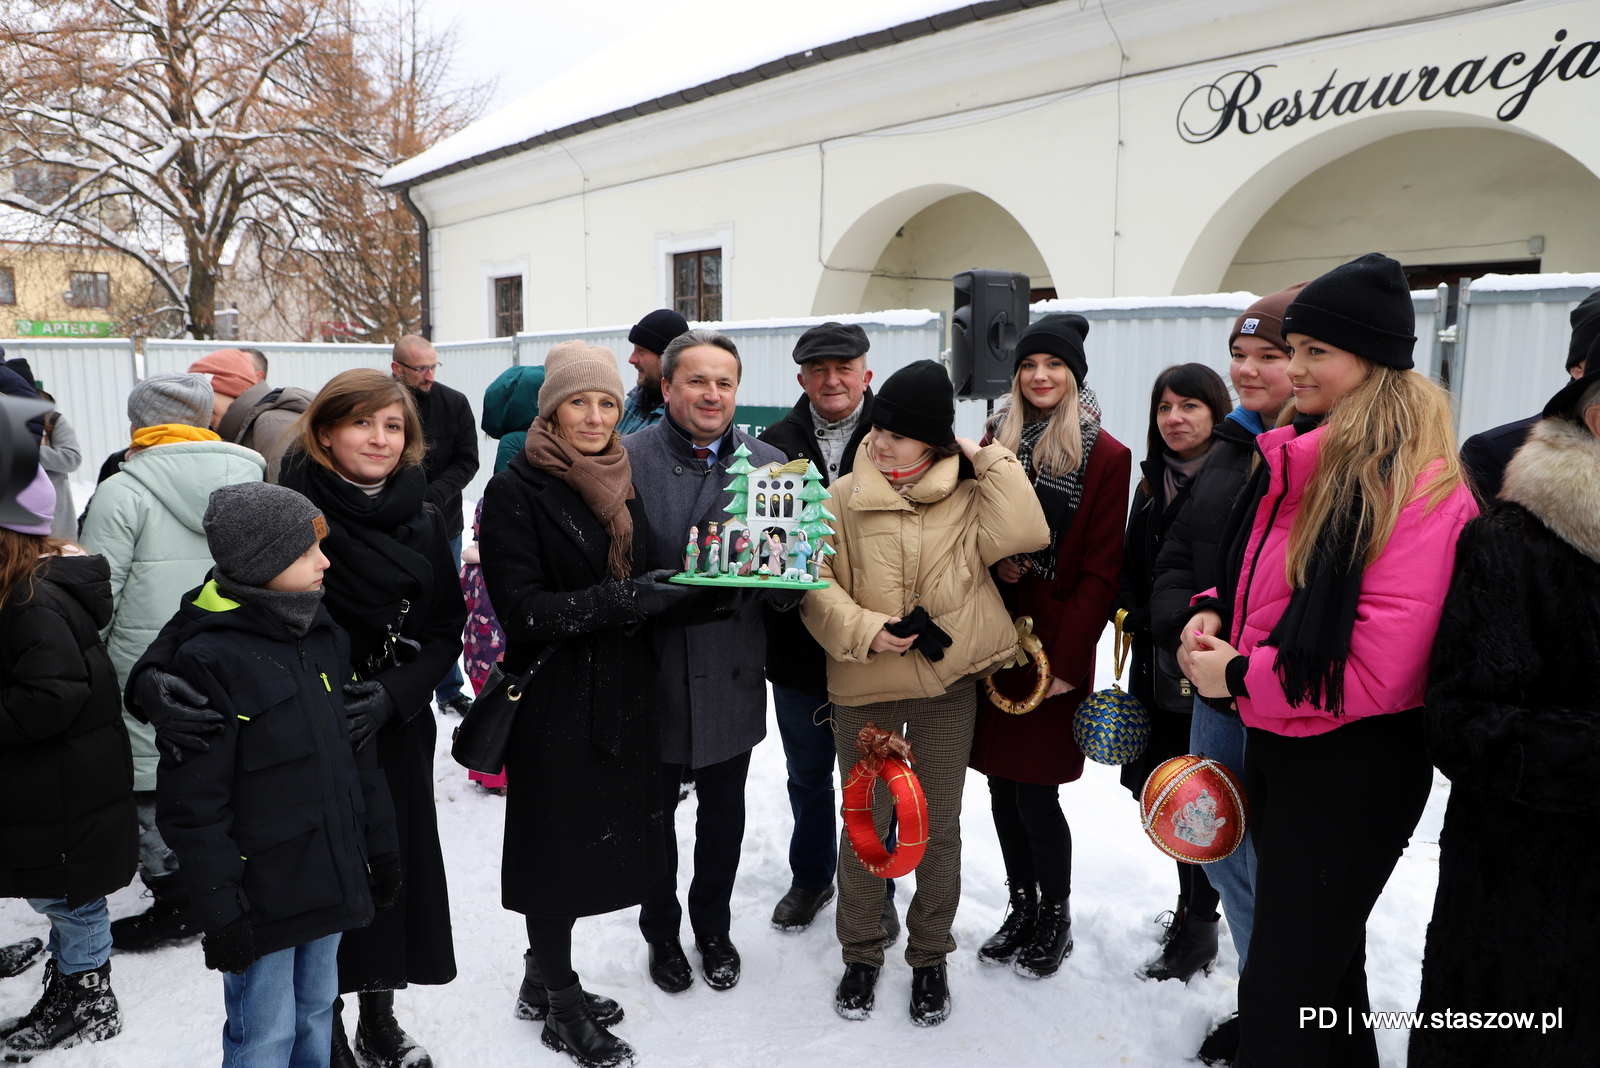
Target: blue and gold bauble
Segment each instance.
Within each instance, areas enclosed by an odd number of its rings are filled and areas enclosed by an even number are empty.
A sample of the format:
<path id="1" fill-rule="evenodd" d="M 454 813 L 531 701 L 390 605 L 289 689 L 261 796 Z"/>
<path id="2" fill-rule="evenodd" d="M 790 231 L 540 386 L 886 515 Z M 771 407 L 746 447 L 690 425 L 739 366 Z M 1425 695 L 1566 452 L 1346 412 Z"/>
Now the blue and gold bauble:
<path id="1" fill-rule="evenodd" d="M 1102 764 L 1121 765 L 1132 763 L 1141 756 L 1150 738 L 1151 724 L 1149 713 L 1136 698 L 1124 691 L 1119 684 L 1132 643 L 1132 635 L 1124 632 L 1124 622 L 1128 614 L 1127 610 L 1119 610 L 1114 620 L 1115 682 L 1111 688 L 1095 692 L 1082 701 L 1076 711 L 1073 724 L 1074 739 L 1085 757 Z"/>

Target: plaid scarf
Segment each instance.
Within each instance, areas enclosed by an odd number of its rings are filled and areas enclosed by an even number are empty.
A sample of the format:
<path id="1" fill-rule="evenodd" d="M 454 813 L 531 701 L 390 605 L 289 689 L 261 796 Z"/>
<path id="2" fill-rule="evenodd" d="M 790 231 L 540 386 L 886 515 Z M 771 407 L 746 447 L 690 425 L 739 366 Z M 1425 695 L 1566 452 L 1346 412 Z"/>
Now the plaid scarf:
<path id="1" fill-rule="evenodd" d="M 1054 579 L 1061 535 L 1069 529 L 1081 502 L 1083 490 L 1083 475 L 1100 429 L 1097 409 L 1081 404 L 1080 426 L 1082 446 L 1082 461 L 1077 469 L 1061 474 L 1049 474 L 1037 470 L 1033 460 L 1035 447 L 1049 425 L 1048 420 L 1024 424 L 1016 456 L 1034 480 L 1034 488 L 1050 528 L 1050 543 L 1036 552 L 1011 557 L 1023 568 L 1047 580 Z"/>

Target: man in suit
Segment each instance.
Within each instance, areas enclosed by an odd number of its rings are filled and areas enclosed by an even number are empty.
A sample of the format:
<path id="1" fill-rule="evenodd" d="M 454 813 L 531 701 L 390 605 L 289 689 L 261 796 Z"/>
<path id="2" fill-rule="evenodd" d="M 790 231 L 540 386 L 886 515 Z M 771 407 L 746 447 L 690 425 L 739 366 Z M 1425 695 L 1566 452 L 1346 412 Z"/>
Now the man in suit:
<path id="1" fill-rule="evenodd" d="M 685 768 L 693 769 L 698 797 L 693 880 L 688 893 L 688 912 L 706 983 L 718 991 L 732 988 L 740 978 L 740 957 L 730 938 L 730 900 L 741 851 L 745 822 L 745 785 L 752 749 L 766 734 L 766 688 L 762 672 L 766 646 L 760 604 L 744 599 L 728 621 L 658 630 L 660 672 L 655 687 L 660 704 L 667 869 L 640 910 L 640 929 L 649 946 L 650 977 L 665 991 L 677 993 L 693 983 L 693 972 L 679 939 L 683 910 L 677 895 L 677 839 L 673 820 Z M 752 468 L 784 460 L 782 453 L 732 427 L 741 366 L 736 346 L 728 337 L 710 330 L 690 330 L 673 339 L 662 352 L 661 385 L 666 414 L 659 423 L 624 437 L 638 493 L 651 520 L 651 566 L 680 568 L 690 527 L 704 531 L 729 519 L 728 469 L 740 444 L 747 448 Z"/>

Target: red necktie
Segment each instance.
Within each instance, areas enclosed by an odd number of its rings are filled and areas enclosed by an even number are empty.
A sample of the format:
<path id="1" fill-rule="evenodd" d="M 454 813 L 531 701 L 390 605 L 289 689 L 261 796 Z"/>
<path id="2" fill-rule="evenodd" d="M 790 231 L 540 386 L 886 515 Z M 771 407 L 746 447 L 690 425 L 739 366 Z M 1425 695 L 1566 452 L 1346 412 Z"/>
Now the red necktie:
<path id="1" fill-rule="evenodd" d="M 702 447 L 694 446 L 693 451 L 696 458 L 703 461 L 708 459 L 711 453 L 710 449 L 706 447 Z"/>

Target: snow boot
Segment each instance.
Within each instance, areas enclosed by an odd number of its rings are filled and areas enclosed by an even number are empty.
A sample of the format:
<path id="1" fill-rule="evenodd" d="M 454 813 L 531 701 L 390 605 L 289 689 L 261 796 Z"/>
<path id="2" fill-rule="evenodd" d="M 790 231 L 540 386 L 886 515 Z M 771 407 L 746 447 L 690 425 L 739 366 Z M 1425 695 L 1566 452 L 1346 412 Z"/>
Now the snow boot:
<path id="1" fill-rule="evenodd" d="M 675 938 L 649 943 L 648 969 L 651 980 L 666 993 L 681 993 L 693 984 L 693 971 L 679 939 Z"/>
<path id="2" fill-rule="evenodd" d="M 521 986 L 515 1010 L 516 1019 L 532 1021 L 544 1021 L 549 1011 L 548 993 L 531 950 L 524 953 L 525 973 Z M 585 990 L 584 996 L 590 1012 L 596 1023 L 606 1027 L 613 1026 L 624 1019 L 624 1011 L 616 1001 Z"/>
<path id="3" fill-rule="evenodd" d="M 937 965 L 913 968 L 910 1008 L 911 1021 L 915 1025 L 923 1027 L 935 1026 L 947 1019 L 951 1011 L 951 999 L 949 991 L 946 963 L 942 962 Z"/>
<path id="4" fill-rule="evenodd" d="M 719 991 L 731 989 L 738 983 L 741 976 L 741 956 L 727 934 L 720 935 L 696 936 L 696 949 L 701 954 L 702 974 L 708 986 Z"/>
<path id="5" fill-rule="evenodd" d="M 53 1014 L 59 1011 L 58 1003 L 63 995 L 63 991 L 60 981 L 62 977 L 53 959 L 47 961 L 43 977 L 44 990 L 39 999 L 26 1015 L 19 1017 L 13 1017 L 0 1021 L 0 1041 L 11 1035 L 32 1026 L 47 1014 Z"/>
<path id="6" fill-rule="evenodd" d="M 1055 974 L 1073 947 L 1069 904 L 1067 899 L 1057 900 L 1042 896 L 1038 906 L 1032 941 L 1017 950 L 1013 966 L 1015 973 L 1027 978 L 1040 979 Z"/>
<path id="7" fill-rule="evenodd" d="M 427 1051 L 400 1027 L 393 1014 L 394 991 L 390 990 L 359 993 L 360 1011 L 354 1053 L 367 1068 L 433 1068 L 433 1061 Z"/>
<path id="8" fill-rule="evenodd" d="M 143 950 L 203 934 L 198 911 L 190 899 L 178 872 L 147 880 L 147 884 L 153 895 L 153 904 L 144 913 L 114 921 L 110 924 L 114 949 L 122 950 Z"/>
<path id="9" fill-rule="evenodd" d="M 349 1044 L 343 1020 L 344 1003 L 342 997 L 337 997 L 333 1005 L 330 1068 L 361 1068 L 360 1063 L 356 1058 Z"/>
<path id="10" fill-rule="evenodd" d="M 1030 884 L 1024 887 L 1010 886 L 1010 900 L 1008 912 L 999 930 L 981 946 L 978 952 L 979 962 L 987 966 L 999 966 L 1010 962 L 1021 948 L 1032 941 L 1038 905 L 1037 886 Z"/>
<path id="11" fill-rule="evenodd" d="M 875 987 L 881 968 L 858 962 L 847 962 L 845 972 L 836 990 L 835 1007 L 837 1014 L 846 1020 L 860 1021 L 868 1018 L 875 1003 Z"/>
<path id="12" fill-rule="evenodd" d="M 1202 969 L 1208 976 L 1216 965 L 1218 954 L 1219 917 L 1214 916 L 1208 920 L 1196 916 L 1185 907 L 1176 914 L 1159 956 L 1142 967 L 1139 973 L 1141 978 L 1158 980 L 1175 979 L 1185 983 Z"/>
<path id="13" fill-rule="evenodd" d="M 38 959 L 44 948 L 43 942 L 37 938 L 29 938 L 0 948 L 0 978 L 12 977 L 29 968 Z"/>
<path id="14" fill-rule="evenodd" d="M 1217 1025 L 1205 1039 L 1197 1055 L 1197 1059 L 1209 1066 L 1231 1066 L 1236 1058 L 1240 1039 L 1239 1016 L 1236 1011 L 1226 1020 Z"/>
<path id="15" fill-rule="evenodd" d="M 118 1004 L 109 984 L 110 966 L 108 962 L 98 968 L 70 975 L 54 974 L 55 997 L 51 998 L 51 986 L 47 985 L 46 995 L 35 1008 L 36 1015 L 32 1023 L 10 1033 L 5 1040 L 4 1051 L 5 1061 L 12 1063 L 26 1063 L 35 1056 L 48 1050 L 72 1047 L 84 1042 L 94 1042 L 113 1037 L 121 1032 L 123 1023 Z"/>
<path id="16" fill-rule="evenodd" d="M 821 890 L 812 890 L 793 885 L 776 906 L 771 920 L 773 928 L 787 932 L 805 931 L 814 921 L 821 908 L 835 897 L 835 889 L 831 884 Z"/>
<path id="17" fill-rule="evenodd" d="M 586 1068 L 626 1068 L 635 1064 L 635 1053 L 631 1046 L 610 1033 L 593 1018 L 580 982 L 563 989 L 550 989 L 548 993 L 550 1007 L 541 1036 L 542 1044 L 554 1051 L 567 1053 L 575 1063 Z"/>

